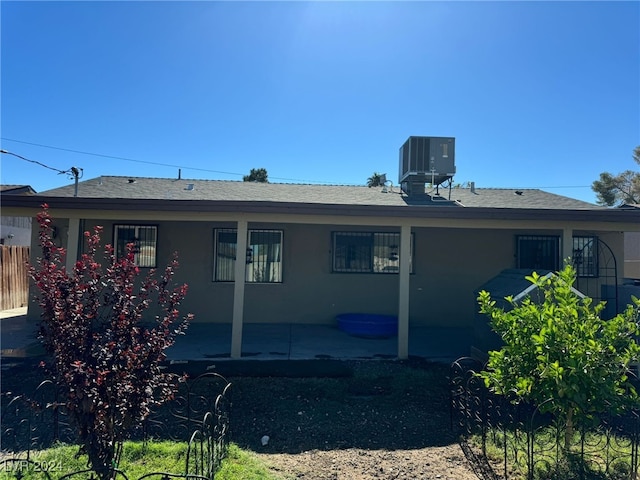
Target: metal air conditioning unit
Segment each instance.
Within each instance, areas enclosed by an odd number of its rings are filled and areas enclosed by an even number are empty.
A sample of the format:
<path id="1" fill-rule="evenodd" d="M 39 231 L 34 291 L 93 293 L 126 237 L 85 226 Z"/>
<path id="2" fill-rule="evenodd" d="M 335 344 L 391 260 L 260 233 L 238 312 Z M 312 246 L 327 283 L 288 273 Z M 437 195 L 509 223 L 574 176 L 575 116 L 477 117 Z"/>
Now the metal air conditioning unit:
<path id="1" fill-rule="evenodd" d="M 400 149 L 399 162 L 399 182 L 405 192 L 412 194 L 424 192 L 424 184 L 429 183 L 436 186 L 452 178 L 456 172 L 455 165 L 455 137 L 434 137 L 410 136 Z"/>

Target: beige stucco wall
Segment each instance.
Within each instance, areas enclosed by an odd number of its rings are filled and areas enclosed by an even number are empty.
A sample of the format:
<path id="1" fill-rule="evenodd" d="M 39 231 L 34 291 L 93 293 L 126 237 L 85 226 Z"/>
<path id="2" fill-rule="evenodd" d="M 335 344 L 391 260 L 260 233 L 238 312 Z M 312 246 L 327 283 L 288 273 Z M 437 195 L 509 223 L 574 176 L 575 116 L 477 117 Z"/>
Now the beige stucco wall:
<path id="1" fill-rule="evenodd" d="M 410 293 L 411 297 L 410 314 L 410 323 L 453 326 L 470 326 L 475 310 L 475 289 L 505 268 L 512 268 L 514 243 L 512 231 L 488 231 L 469 229 L 441 229 L 423 228 L 416 230 L 415 274 L 411 278 Z"/>
<path id="2" fill-rule="evenodd" d="M 251 223 L 248 228 L 277 228 L 283 230 L 283 282 L 279 284 L 262 284 L 246 283 L 245 288 L 244 322 L 311 323 L 332 323 L 336 314 L 354 311 L 397 314 L 398 296 L 398 277 L 394 275 L 331 274 L 331 233 L 334 229 L 328 226 L 297 224 L 280 225 Z M 193 306 L 198 321 L 231 322 L 233 302 L 233 283 L 212 282 L 213 262 L 213 228 L 230 226 L 229 224 L 209 224 L 197 235 L 208 239 L 198 249 L 203 255 L 191 265 L 190 295 L 203 300 L 194 300 Z M 194 272 L 198 272 L 197 279 L 198 284 L 192 289 Z M 193 252 L 193 248 L 185 245 L 181 252 L 188 251 Z M 186 266 L 183 252 L 181 266 Z"/>
<path id="3" fill-rule="evenodd" d="M 263 223 L 249 222 L 249 228 L 283 229 L 283 284 L 245 284 L 244 322 L 313 323 L 333 323 L 336 314 L 351 312 L 398 314 L 399 277 L 395 275 L 340 273 L 332 273 L 332 231 L 399 231 L 398 227 L 378 227 L 318 225 L 299 223 Z M 502 270 L 515 267 L 515 234 L 563 235 L 560 229 L 499 229 L 414 227 L 414 272 L 410 278 L 410 324 L 471 326 L 476 312 L 475 290 Z M 189 292 L 183 304 L 183 311 L 195 313 L 195 322 L 212 322 L 231 323 L 233 314 L 233 283 L 212 282 L 214 264 L 213 243 L 213 228 L 236 227 L 233 222 L 187 222 L 169 221 L 147 222 L 129 221 L 125 223 L 158 225 L 158 268 L 166 265 L 174 251 L 178 251 L 180 267 L 175 276 L 177 282 L 188 282 Z M 624 242 L 622 234 L 614 232 L 599 235 L 613 250 L 619 260 L 623 258 Z M 103 239 L 112 242 L 114 222 L 84 220 L 80 228 L 90 231 L 96 223 L 104 227 Z M 62 239 L 66 240 L 66 221 L 57 221 Z M 29 315 L 38 317 L 37 309 L 30 309 Z M 575 234 L 595 232 L 574 231 Z M 622 264 L 619 269 L 622 278 Z"/>
<path id="4" fill-rule="evenodd" d="M 283 282 L 279 284 L 245 284 L 244 322 L 302 323 L 332 323 L 337 314 L 352 312 L 398 314 L 398 275 L 332 273 L 332 231 L 398 231 L 391 228 L 381 228 L 296 224 L 273 225 L 251 223 L 248 228 L 283 228 Z M 414 271 L 410 279 L 410 323 L 418 324 L 459 326 L 470 325 L 475 311 L 474 289 L 505 268 L 514 267 L 514 232 L 501 230 L 492 231 L 457 229 L 422 229 L 414 229 Z M 158 248 L 161 257 L 165 249 L 163 237 L 180 229 L 185 240 L 171 240 L 171 248 L 180 251 L 181 272 L 178 277 L 189 283 L 190 292 L 185 307 L 196 313 L 196 321 L 231 322 L 233 303 L 233 283 L 212 282 L 213 262 L 213 228 L 233 226 L 225 223 L 187 226 L 174 223 L 162 224 Z"/>

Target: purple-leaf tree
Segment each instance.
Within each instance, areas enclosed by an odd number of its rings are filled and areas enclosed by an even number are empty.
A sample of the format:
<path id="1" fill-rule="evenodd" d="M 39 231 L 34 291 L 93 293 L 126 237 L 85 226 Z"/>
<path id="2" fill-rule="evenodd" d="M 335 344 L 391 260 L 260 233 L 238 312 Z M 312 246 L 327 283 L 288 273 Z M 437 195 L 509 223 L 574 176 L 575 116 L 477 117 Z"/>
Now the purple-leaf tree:
<path id="1" fill-rule="evenodd" d="M 104 267 L 95 257 L 100 245 L 102 227 L 95 227 L 93 233 L 85 232 L 86 250 L 69 273 L 65 267 L 65 250 L 55 245 L 52 238 L 52 220 L 46 204 L 37 217 L 42 255 L 29 272 L 38 292 L 37 296 L 42 312 L 39 336 L 51 361 L 50 372 L 65 393 L 66 407 L 76 422 L 82 450 L 87 454 L 93 470 L 103 479 L 108 478 L 116 460 L 116 447 L 149 414 L 151 407 L 171 399 L 180 380 L 178 376 L 162 372 L 160 366 L 165 357 L 164 350 L 173 344 L 177 335 L 183 334 L 192 318 L 191 313 L 182 317 L 177 309 L 187 293 L 187 284 L 174 286 L 172 279 L 178 264 L 176 255 L 161 275 L 152 269 L 143 278 L 135 260 L 133 244 L 128 245 L 125 257 L 117 258 L 111 244 L 104 247 Z"/>

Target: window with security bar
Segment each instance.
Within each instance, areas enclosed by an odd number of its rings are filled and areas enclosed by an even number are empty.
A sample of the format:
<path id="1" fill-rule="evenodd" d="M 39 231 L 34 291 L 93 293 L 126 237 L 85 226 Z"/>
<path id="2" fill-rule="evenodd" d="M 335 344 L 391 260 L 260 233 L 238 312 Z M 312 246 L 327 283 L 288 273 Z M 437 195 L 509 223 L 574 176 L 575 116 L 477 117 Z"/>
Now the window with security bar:
<path id="1" fill-rule="evenodd" d="M 122 258 L 126 253 L 126 246 L 131 243 L 135 246 L 133 250 L 134 256 L 134 260 L 137 266 L 144 267 L 155 268 L 157 259 L 157 226 L 141 225 L 126 225 L 118 224 L 114 226 L 114 247 L 117 258 Z"/>
<path id="2" fill-rule="evenodd" d="M 333 232 L 333 272 L 394 274 L 399 272 L 399 253 L 400 233 L 356 232 Z M 410 248 L 410 270 L 413 274 L 412 258 L 413 254 L 413 233 Z"/>
<path id="3" fill-rule="evenodd" d="M 560 266 L 560 236 L 516 236 L 517 246 L 517 268 L 524 269 L 558 271 Z"/>
<path id="4" fill-rule="evenodd" d="M 249 283 L 282 283 L 282 244 L 283 232 L 279 230 L 266 230 L 250 229 L 248 233 L 247 251 L 241 256 L 246 263 L 245 276 L 245 281 Z M 235 278 L 235 264 L 237 256 L 237 229 L 214 229 L 214 256 L 215 260 L 214 273 L 214 282 L 232 282 Z"/>
<path id="5" fill-rule="evenodd" d="M 595 236 L 573 236 L 573 247 L 572 262 L 576 270 L 576 274 L 580 277 L 598 277 L 598 238 Z"/>

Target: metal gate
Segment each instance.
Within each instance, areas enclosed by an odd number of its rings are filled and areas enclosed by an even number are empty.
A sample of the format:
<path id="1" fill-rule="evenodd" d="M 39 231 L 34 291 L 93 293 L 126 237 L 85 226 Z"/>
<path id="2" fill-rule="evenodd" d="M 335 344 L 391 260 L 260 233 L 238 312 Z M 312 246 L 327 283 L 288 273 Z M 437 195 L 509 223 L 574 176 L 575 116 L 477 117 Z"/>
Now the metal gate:
<path id="1" fill-rule="evenodd" d="M 595 303 L 605 300 L 606 304 L 601 316 L 605 319 L 611 318 L 619 313 L 618 282 L 617 262 L 612 250 L 606 243 L 597 237 L 580 237 L 584 241 L 575 243 L 572 258 L 572 262 L 577 273 L 576 288 L 593 299 Z"/>

